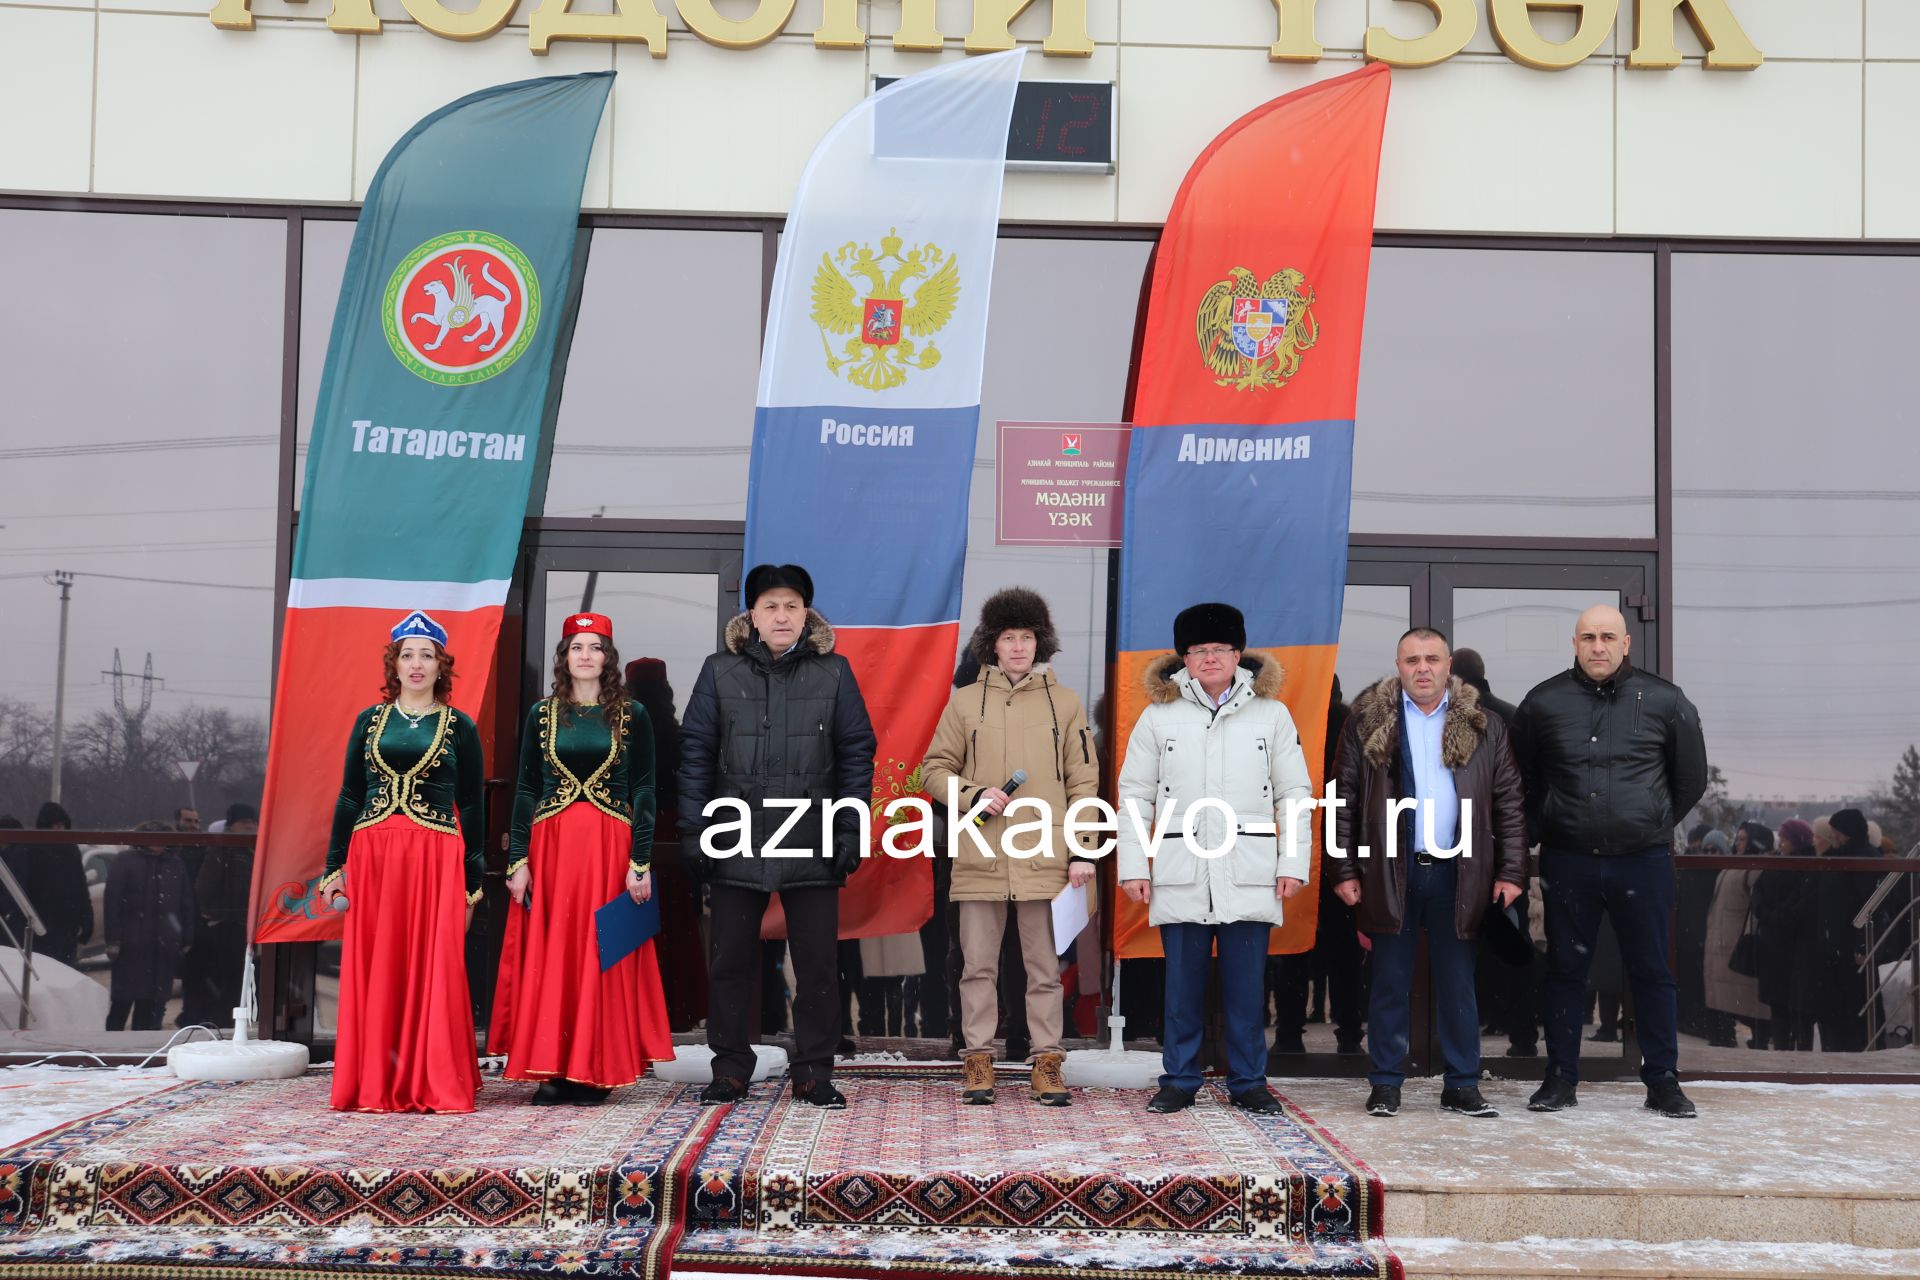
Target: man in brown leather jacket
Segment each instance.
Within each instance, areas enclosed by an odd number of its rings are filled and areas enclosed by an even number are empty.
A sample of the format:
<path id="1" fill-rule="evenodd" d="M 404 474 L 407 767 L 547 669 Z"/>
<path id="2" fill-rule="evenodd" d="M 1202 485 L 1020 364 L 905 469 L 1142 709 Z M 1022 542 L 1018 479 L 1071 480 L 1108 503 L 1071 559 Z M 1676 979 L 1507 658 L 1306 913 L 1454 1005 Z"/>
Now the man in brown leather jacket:
<path id="1" fill-rule="evenodd" d="M 1341 736 L 1336 768 L 1344 806 L 1336 811 L 1336 845 L 1325 864 L 1337 895 L 1355 909 L 1358 927 L 1371 936 L 1373 973 L 1368 1028 L 1372 1088 L 1366 1111 L 1377 1116 L 1397 1115 L 1410 1032 L 1410 987 L 1420 928 L 1426 928 L 1445 1074 L 1441 1108 L 1473 1116 L 1495 1116 L 1477 1088 L 1480 1064 L 1479 1021 L 1475 990 L 1475 940 L 1489 902 L 1503 909 L 1520 895 L 1528 874 L 1522 783 L 1502 719 L 1481 709 L 1476 689 L 1451 676 L 1451 654 L 1445 637 L 1430 628 L 1414 628 L 1401 637 L 1395 672 L 1357 695 Z"/>

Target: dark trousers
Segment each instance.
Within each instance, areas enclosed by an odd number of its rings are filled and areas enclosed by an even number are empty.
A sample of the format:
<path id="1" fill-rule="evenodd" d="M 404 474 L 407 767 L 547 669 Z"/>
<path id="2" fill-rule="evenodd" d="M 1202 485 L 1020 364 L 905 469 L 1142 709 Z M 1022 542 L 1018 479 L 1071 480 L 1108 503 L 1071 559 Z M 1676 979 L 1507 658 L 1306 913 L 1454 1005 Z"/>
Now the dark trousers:
<path id="1" fill-rule="evenodd" d="M 751 1020 L 755 984 L 760 968 L 760 926 L 770 895 L 765 892 L 716 883 L 711 892 L 711 933 L 710 994 L 707 1028 L 715 1078 L 750 1079 L 755 1066 Z M 838 890 L 829 886 L 782 890 L 781 894 L 795 979 L 793 1010 L 795 1050 L 790 1073 L 795 1083 L 829 1080 L 838 1039 L 839 1008 L 837 963 Z"/>
<path id="2" fill-rule="evenodd" d="M 1229 1092 L 1236 1094 L 1264 1086 L 1267 1049 L 1263 1012 L 1265 959 L 1272 926 L 1257 920 L 1214 925 L 1171 924 L 1160 927 L 1166 966 L 1162 1086 L 1196 1093 L 1201 1083 L 1200 1055 L 1211 954 L 1217 940 L 1221 978 L 1223 1035 L 1227 1059 Z"/>
<path id="3" fill-rule="evenodd" d="M 110 1004 L 104 1029 L 110 1031 L 125 1030 L 130 1012 L 132 1019 L 131 1030 L 140 1031 L 161 1029 L 166 1000 L 112 1000 Z"/>
<path id="4" fill-rule="evenodd" d="M 1321 896 L 1315 945 L 1310 952 L 1273 958 L 1276 1047 L 1298 1041 L 1303 1036 L 1309 983 L 1316 968 L 1324 974 L 1328 1020 L 1334 1024 L 1339 1042 L 1358 1041 L 1362 1033 L 1363 1007 L 1363 951 L 1359 943 L 1353 911 L 1329 892 Z"/>
<path id="5" fill-rule="evenodd" d="M 1372 933 L 1372 979 L 1368 1026 L 1371 1083 L 1378 1086 L 1401 1086 L 1409 1046 L 1411 985 L 1421 929 L 1426 929 L 1433 1006 L 1445 1067 L 1445 1086 L 1462 1089 L 1477 1084 L 1480 1066 L 1480 1028 L 1475 981 L 1476 941 L 1458 939 L 1455 920 L 1458 867 L 1453 859 L 1439 859 L 1425 865 L 1407 857 L 1407 895 L 1402 927 L 1398 934 Z"/>
<path id="6" fill-rule="evenodd" d="M 1610 856 L 1559 850 L 1544 850 L 1541 865 L 1548 945 L 1548 993 L 1546 1027 L 1549 1073 L 1569 1082 L 1578 1082 L 1580 1043 L 1589 967 L 1604 915 L 1614 929 L 1632 995 L 1642 1060 L 1640 1075 L 1646 1083 L 1677 1072 L 1677 988 L 1668 964 L 1669 924 L 1674 898 L 1674 867 L 1670 849 L 1660 845 L 1640 853 Z"/>
<path id="7" fill-rule="evenodd" d="M 1477 947 L 1479 1004 L 1485 1024 L 1496 1032 L 1506 1035 L 1512 1048 L 1529 1054 L 1537 1051 L 1541 980 L 1543 975 L 1537 954 L 1529 957 L 1527 964 L 1513 965 L 1500 958 L 1483 938 Z M 1523 892 L 1515 902 L 1521 919 L 1526 919 L 1529 908 L 1529 895 Z"/>

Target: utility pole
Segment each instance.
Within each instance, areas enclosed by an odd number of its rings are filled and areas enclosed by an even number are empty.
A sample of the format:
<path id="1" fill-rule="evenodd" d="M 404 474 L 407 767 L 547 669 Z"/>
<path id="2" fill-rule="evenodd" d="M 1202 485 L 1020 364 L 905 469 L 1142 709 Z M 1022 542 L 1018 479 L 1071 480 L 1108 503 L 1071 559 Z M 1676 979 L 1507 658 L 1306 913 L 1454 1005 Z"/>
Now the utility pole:
<path id="1" fill-rule="evenodd" d="M 58 635 L 57 666 L 53 727 L 50 793 L 50 799 L 57 803 L 61 800 L 64 738 L 64 699 L 70 595 L 75 576 L 70 572 L 56 570 L 46 581 L 60 588 L 60 613 Z"/>

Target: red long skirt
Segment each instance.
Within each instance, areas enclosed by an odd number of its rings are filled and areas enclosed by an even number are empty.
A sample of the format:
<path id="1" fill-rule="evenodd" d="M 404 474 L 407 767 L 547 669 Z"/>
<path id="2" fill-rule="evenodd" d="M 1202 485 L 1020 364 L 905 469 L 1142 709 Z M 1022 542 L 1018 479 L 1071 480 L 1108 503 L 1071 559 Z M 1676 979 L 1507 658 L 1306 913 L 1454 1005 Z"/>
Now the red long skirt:
<path id="1" fill-rule="evenodd" d="M 348 859 L 346 924 L 341 966 L 337 1041 L 331 1099 L 333 1109 L 376 1112 L 471 1112 L 480 1086 L 471 1002 L 464 964 L 466 915 L 463 841 L 458 835 L 429 830 L 398 814 L 352 836 Z"/>
<path id="2" fill-rule="evenodd" d="M 510 906 L 489 1038 L 490 1051 L 507 1053 L 506 1077 L 523 1080 L 558 1078 L 598 1087 L 626 1086 L 642 1077 L 649 1062 L 673 1057 L 674 1051 L 653 940 L 602 973 L 593 912 L 624 891 L 631 846 L 631 828 L 582 800 L 533 826 L 529 846 L 531 910 Z"/>

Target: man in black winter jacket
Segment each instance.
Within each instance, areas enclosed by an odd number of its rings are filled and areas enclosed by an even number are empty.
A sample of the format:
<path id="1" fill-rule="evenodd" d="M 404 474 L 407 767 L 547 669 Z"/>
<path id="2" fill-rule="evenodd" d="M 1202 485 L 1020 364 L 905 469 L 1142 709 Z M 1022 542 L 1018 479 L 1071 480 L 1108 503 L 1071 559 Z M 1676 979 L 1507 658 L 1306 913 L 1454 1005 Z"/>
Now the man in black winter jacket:
<path id="1" fill-rule="evenodd" d="M 1518 707 L 1511 734 L 1525 782 L 1530 836 L 1539 846 L 1548 948 L 1547 1077 L 1528 1105 L 1534 1111 L 1556 1111 L 1577 1105 L 1578 1060 L 1588 972 L 1603 914 L 1612 922 L 1633 992 L 1649 1108 L 1679 1119 L 1696 1114 L 1678 1083 L 1676 986 L 1667 961 L 1674 882 L 1671 842 L 1674 830 L 1707 789 L 1707 759 L 1698 712 L 1675 685 L 1634 667 L 1628 657 L 1631 639 L 1618 609 L 1597 605 L 1581 615 L 1574 632 L 1575 666 L 1537 685 Z"/>
<path id="2" fill-rule="evenodd" d="M 870 802 L 876 738 L 848 659 L 833 652 L 834 636 L 825 619 L 811 609 L 811 576 L 798 565 L 760 565 L 746 576 L 747 611 L 729 622 L 723 651 L 707 659 L 694 685 L 680 731 L 679 800 L 684 862 L 693 878 L 711 882 L 712 961 L 709 976 L 708 1042 L 713 1051 L 713 1079 L 700 1095 L 703 1103 L 730 1103 L 744 1095 L 755 1065 L 750 1014 L 760 954 L 760 924 L 772 893 L 780 894 L 795 973 L 793 1087 L 797 1100 L 835 1109 L 846 1104 L 830 1080 L 840 1027 L 837 962 L 838 890 L 861 863 L 862 816 Z"/>

